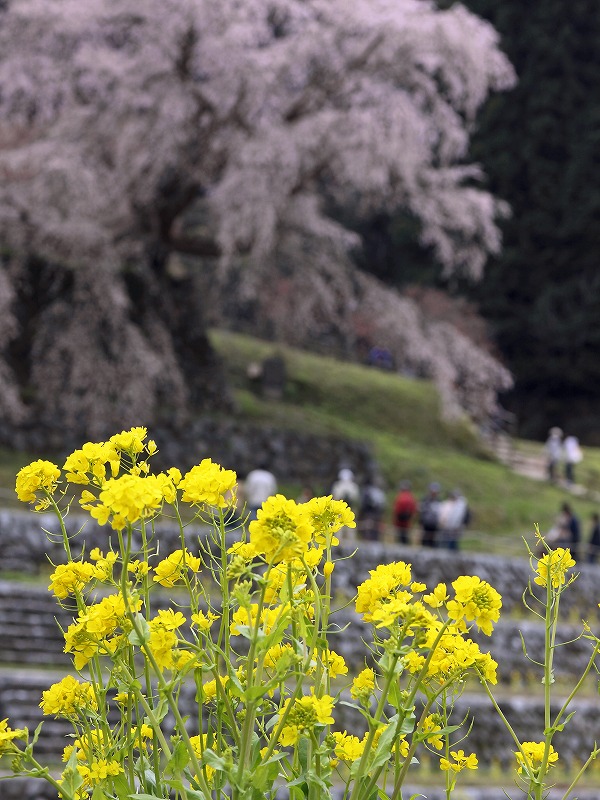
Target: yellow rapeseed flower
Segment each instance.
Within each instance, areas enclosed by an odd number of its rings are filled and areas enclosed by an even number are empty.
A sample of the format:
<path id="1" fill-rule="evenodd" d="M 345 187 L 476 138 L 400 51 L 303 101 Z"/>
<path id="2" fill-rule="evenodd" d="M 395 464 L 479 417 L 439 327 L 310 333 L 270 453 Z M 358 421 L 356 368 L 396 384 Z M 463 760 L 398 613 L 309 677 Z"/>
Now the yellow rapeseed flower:
<path id="1" fill-rule="evenodd" d="M 205 682 L 202 686 L 202 703 L 206 704 L 210 703 L 216 699 L 218 695 L 218 691 L 223 691 L 230 678 L 226 675 L 224 676 L 219 676 L 219 686 L 217 686 L 217 680 L 215 679 Z"/>
<path id="2" fill-rule="evenodd" d="M 179 482 L 178 488 L 182 490 L 182 500 L 193 505 L 203 504 L 211 507 L 224 508 L 233 503 L 233 491 L 236 485 L 237 477 L 234 471 L 225 469 L 210 459 L 203 459 L 200 464 L 193 467 Z"/>
<path id="3" fill-rule="evenodd" d="M 91 581 L 96 577 L 96 569 L 95 565 L 87 562 L 69 562 L 66 564 L 60 564 L 56 566 L 54 571 L 51 575 L 49 589 L 59 599 L 63 599 L 80 591 Z"/>
<path id="4" fill-rule="evenodd" d="M 433 608 L 438 608 L 444 605 L 448 599 L 447 586 L 443 583 L 439 583 L 433 590 L 431 593 L 423 596 L 423 601 Z"/>
<path id="5" fill-rule="evenodd" d="M 379 605 L 396 597 L 401 588 L 404 593 L 412 582 L 410 565 L 401 561 L 388 564 L 380 565 L 375 569 L 368 571 L 371 577 L 362 583 L 357 589 L 356 609 L 358 613 L 364 614 L 364 619 L 369 622 L 372 618 L 372 614 Z M 403 594 L 403 598 L 409 596 Z"/>
<path id="6" fill-rule="evenodd" d="M 120 466 L 120 455 L 112 444 L 103 442 L 99 443 L 86 442 L 81 449 L 75 451 L 68 456 L 63 466 L 66 474 L 66 480 L 70 483 L 84 485 L 90 484 L 101 487 L 105 482 L 108 466 L 112 478 L 117 477 Z"/>
<path id="7" fill-rule="evenodd" d="M 147 436 L 147 429 L 144 427 L 134 427 L 127 431 L 123 431 L 110 437 L 109 441 L 114 447 L 117 450 L 125 452 L 130 455 L 136 455 L 144 450 L 144 441 Z"/>
<path id="8" fill-rule="evenodd" d="M 159 669 L 172 669 L 174 665 L 174 649 L 177 643 L 177 636 L 175 631 L 166 629 L 160 625 L 154 625 L 150 624 L 151 633 L 148 645 L 156 662 Z"/>
<path id="9" fill-rule="evenodd" d="M 447 602 L 447 608 L 450 618 L 458 621 L 464 618 L 467 622 L 473 620 L 482 632 L 487 635 L 492 635 L 493 623 L 499 619 L 502 602 L 501 596 L 490 584 L 476 576 L 461 576 L 451 583 L 455 591 L 455 599 Z"/>
<path id="10" fill-rule="evenodd" d="M 339 676 L 348 674 L 348 668 L 343 657 L 329 649 L 325 655 L 325 662 L 330 678 L 335 678 Z"/>
<path id="11" fill-rule="evenodd" d="M 332 735 L 335 741 L 334 753 L 338 759 L 347 763 L 351 763 L 357 760 L 361 757 L 364 750 L 364 743 L 359 738 L 344 731 L 345 732 L 334 732 Z"/>
<path id="12" fill-rule="evenodd" d="M 356 528 L 355 514 L 344 500 L 335 500 L 330 496 L 316 497 L 303 504 L 309 515 L 314 531 L 315 541 L 325 546 L 338 545 L 339 541 L 335 535 L 343 527 Z"/>
<path id="13" fill-rule="evenodd" d="M 286 722 L 280 734 L 279 741 L 285 746 L 296 744 L 301 735 L 305 735 L 315 730 L 317 726 L 335 723 L 331 715 L 335 699 L 327 694 L 319 698 L 312 694 L 298 698 L 293 702 L 290 697 L 286 700 L 281 713 L 285 714 L 288 707 L 292 704 L 286 718 Z"/>
<path id="14" fill-rule="evenodd" d="M 167 630 L 176 630 L 186 622 L 186 618 L 182 612 L 171 609 L 159 609 L 149 624 L 151 629 L 159 626 Z"/>
<path id="15" fill-rule="evenodd" d="M 257 554 L 262 555 L 268 563 L 291 562 L 303 556 L 308 550 L 314 531 L 309 515 L 305 508 L 306 504 L 298 504 L 293 500 L 279 494 L 266 500 L 257 513 L 257 519 L 252 521 L 249 526 L 250 542 L 254 547 Z"/>
<path id="16" fill-rule="evenodd" d="M 478 760 L 475 754 L 471 754 L 467 757 L 462 749 L 450 753 L 452 760 L 441 758 L 440 763 L 440 769 L 444 771 L 452 771 L 457 773 L 465 769 L 469 769 L 474 770 L 478 768 Z"/>
<path id="17" fill-rule="evenodd" d="M 83 779 L 85 785 L 94 786 L 100 783 L 110 776 L 115 776 L 123 772 L 123 768 L 117 760 L 98 759 L 91 762 L 89 766 L 83 765 L 78 765 L 78 771 Z"/>
<path id="18" fill-rule="evenodd" d="M 538 562 L 536 570 L 537 574 L 533 582 L 546 588 L 549 576 L 553 587 L 558 588 L 565 583 L 567 570 L 576 564 L 568 548 L 557 548 L 544 555 Z"/>
<path id="19" fill-rule="evenodd" d="M 155 574 L 153 580 L 166 588 L 170 588 L 183 581 L 186 571 L 199 572 L 201 565 L 201 558 L 192 555 L 188 550 L 179 549 L 173 552 L 160 562 L 157 565 L 154 569 Z"/>
<path id="20" fill-rule="evenodd" d="M 132 524 L 143 518 L 151 517 L 158 512 L 164 502 L 165 480 L 154 475 L 144 476 L 126 474 L 116 478 L 112 478 L 106 481 L 100 493 L 98 505 L 89 504 L 83 506 L 100 525 L 105 525 L 111 518 L 111 526 L 116 530 L 122 530 L 128 523 Z"/>
<path id="21" fill-rule="evenodd" d="M 370 668 L 365 668 L 354 678 L 350 692 L 351 696 L 355 699 L 360 699 L 362 702 L 368 700 L 375 688 L 375 672 Z"/>
<path id="22" fill-rule="evenodd" d="M 523 742 L 521 746 L 521 751 L 515 751 L 519 774 L 526 775 L 537 772 L 542 764 L 546 747 L 545 742 Z M 547 762 L 549 766 L 553 766 L 558 759 L 558 754 L 554 749 L 552 745 L 549 746 Z"/>
<path id="23" fill-rule="evenodd" d="M 42 700 L 39 705 L 45 715 L 49 715 L 69 717 L 83 710 L 97 710 L 97 704 L 92 684 L 88 682 L 80 682 L 72 676 L 68 675 L 60 681 L 54 684 L 47 690 L 42 692 Z"/>
<path id="24" fill-rule="evenodd" d="M 28 733 L 26 729 L 11 729 L 8 725 L 8 717 L 0 722 L 0 755 L 12 752 L 19 748 L 14 743 L 15 739 L 27 740 Z"/>
<path id="25" fill-rule="evenodd" d="M 191 620 L 198 628 L 198 629 L 204 633 L 208 633 L 214 621 L 220 618 L 219 616 L 209 611 L 207 615 L 200 611 L 199 612 L 191 615 Z"/>
<path id="26" fill-rule="evenodd" d="M 430 714 L 423 719 L 420 727 L 420 731 L 423 736 L 426 743 L 438 750 L 442 749 L 444 743 L 443 738 L 440 732 L 442 730 L 441 717 L 436 714 Z"/>
<path id="27" fill-rule="evenodd" d="M 48 500 L 47 495 L 52 495 L 56 490 L 61 473 L 60 469 L 50 461 L 44 460 L 37 460 L 22 468 L 17 474 L 15 490 L 18 498 L 21 502 L 37 502 L 35 510 L 43 510 L 48 507 Z"/>

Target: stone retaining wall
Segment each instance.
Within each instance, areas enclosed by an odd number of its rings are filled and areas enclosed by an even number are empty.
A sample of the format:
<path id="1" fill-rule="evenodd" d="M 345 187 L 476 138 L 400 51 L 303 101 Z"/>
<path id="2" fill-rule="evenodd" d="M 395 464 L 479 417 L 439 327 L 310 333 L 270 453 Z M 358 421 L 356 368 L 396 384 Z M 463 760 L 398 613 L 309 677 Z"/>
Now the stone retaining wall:
<path id="1" fill-rule="evenodd" d="M 530 659 L 540 660 L 543 652 L 543 627 L 534 620 L 509 618 L 521 608 L 521 595 L 530 577 L 529 561 L 468 553 L 451 553 L 361 541 L 356 557 L 336 563 L 334 578 L 340 605 L 353 594 L 358 586 L 378 564 L 402 559 L 413 564 L 413 577 L 433 587 L 438 581 L 450 582 L 461 574 L 476 574 L 492 583 L 503 595 L 504 615 L 491 638 L 479 637 L 482 647 L 489 648 L 500 665 L 500 679 L 514 683 L 515 675 L 522 677 L 522 693 L 503 698 L 500 706 L 523 738 L 532 738 L 528 731 L 535 731 L 538 738 L 544 726 L 540 693 L 526 695 L 540 673 L 523 652 L 521 632 L 526 642 Z M 0 581 L 0 662 L 14 667 L 0 673 L 0 720 L 9 717 L 13 726 L 35 728 L 42 716 L 38 707 L 42 691 L 66 673 L 70 662 L 62 651 L 63 641 L 56 622 L 65 628 L 73 616 L 60 608 L 42 585 Z M 49 515 L 1 511 L 0 516 L 0 565 L 32 574 L 48 573 L 48 554 L 55 563 L 65 559 L 55 519 Z M 560 630 L 560 640 L 570 643 L 556 650 L 556 674 L 579 675 L 586 663 L 591 648 L 588 640 L 574 638 L 581 628 L 573 621 L 584 616 L 595 631 L 600 629 L 597 604 L 600 596 L 599 567 L 582 565 L 578 579 L 562 597 L 561 607 L 569 620 Z M 456 701 L 455 712 L 457 720 L 468 714 L 475 720 L 469 746 L 476 751 L 482 765 L 500 763 L 503 769 L 512 768 L 512 743 L 486 697 L 473 693 L 464 695 Z M 576 702 L 576 713 L 564 734 L 557 734 L 557 747 L 563 761 L 576 763 L 600 737 L 597 697 Z M 334 617 L 344 634 L 332 636 L 331 647 L 345 657 L 353 673 L 363 667 L 367 654 L 361 638 L 367 630 L 349 607 Z M 36 781 L 19 782 L 0 783 L 1 800 L 56 800 Z M 46 720 L 38 748 L 39 754 L 58 758 L 68 729 L 62 721 Z M 106 551 L 111 531 L 90 524 L 72 543 L 74 550 L 99 546 Z M 335 714 L 340 727 L 351 731 L 364 729 L 363 719 L 352 709 L 341 704 Z M 456 800 L 498 800 L 505 795 L 496 790 L 475 789 L 456 793 Z M 161 526 L 159 536 L 162 555 L 179 546 L 178 530 Z M 206 531 L 186 529 L 189 547 L 197 546 L 197 536 L 206 536 Z M 23 670 L 24 663 L 32 667 L 57 666 L 59 673 Z M 73 535 L 79 530 L 81 519 L 70 515 L 67 526 Z M 192 704 L 193 688 L 183 693 L 183 711 Z M 350 555 L 354 544 L 341 544 L 339 555 Z M 432 800 L 443 797 L 436 789 L 423 792 Z M 598 795 L 579 792 L 579 799 L 588 800 Z M 50 533 L 50 542 L 41 530 L 43 525 Z"/>
<path id="2" fill-rule="evenodd" d="M 475 574 L 491 583 L 502 594 L 504 615 L 522 610 L 522 595 L 532 575 L 527 558 L 519 559 L 468 552 L 451 553 L 445 550 L 435 550 L 375 542 L 362 541 L 358 543 L 343 543 L 336 549 L 339 556 L 348 556 L 358 547 L 355 557 L 338 562 L 334 574 L 336 590 L 347 596 L 353 596 L 358 585 L 368 577 L 368 571 L 380 564 L 402 559 L 412 564 L 414 578 L 432 587 L 441 582 L 449 583 L 462 574 Z M 48 569 L 50 563 L 64 563 L 65 556 L 57 520 L 53 514 L 1 510 L 0 515 L 0 570 L 15 571 L 34 575 Z M 566 618 L 586 619 L 592 623 L 599 618 L 600 584 L 600 565 L 577 565 L 579 577 L 562 597 L 561 608 Z M 99 527 L 86 517 L 73 514 L 66 519 L 73 552 L 78 555 L 85 546 L 87 552 L 96 545 L 105 551 L 115 534 L 109 526 Z M 161 556 L 181 546 L 179 532 L 175 526 L 161 524 L 157 529 L 157 542 Z M 188 545 L 192 550 L 197 549 L 198 536 L 206 539 L 206 530 L 188 527 L 185 532 Z"/>

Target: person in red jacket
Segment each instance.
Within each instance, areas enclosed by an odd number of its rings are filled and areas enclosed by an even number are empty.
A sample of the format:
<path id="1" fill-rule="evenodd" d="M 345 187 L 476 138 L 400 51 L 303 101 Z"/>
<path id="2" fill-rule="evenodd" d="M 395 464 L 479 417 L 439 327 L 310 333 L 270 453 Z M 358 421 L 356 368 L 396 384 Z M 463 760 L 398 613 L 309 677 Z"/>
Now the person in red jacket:
<path id="1" fill-rule="evenodd" d="M 398 542 L 402 544 L 410 544 L 410 530 L 412 522 L 418 510 L 417 502 L 411 491 L 411 485 L 409 481 L 403 481 L 399 487 L 399 491 L 395 499 L 393 509 L 393 521 L 396 531 Z"/>

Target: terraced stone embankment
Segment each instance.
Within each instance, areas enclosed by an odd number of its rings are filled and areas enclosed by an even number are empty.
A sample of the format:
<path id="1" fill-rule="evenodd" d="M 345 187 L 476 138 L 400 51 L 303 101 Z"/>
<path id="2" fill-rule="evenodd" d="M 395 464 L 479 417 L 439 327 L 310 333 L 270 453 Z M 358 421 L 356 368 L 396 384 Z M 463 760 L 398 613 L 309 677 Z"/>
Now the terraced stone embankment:
<path id="1" fill-rule="evenodd" d="M 499 664 L 499 695 L 501 708 L 522 739 L 540 739 L 544 726 L 539 662 L 543 654 L 543 626 L 539 620 L 517 618 L 523 591 L 531 575 L 528 561 L 462 553 L 456 554 L 363 542 L 356 557 L 337 563 L 334 575 L 341 604 L 379 563 L 402 559 L 413 564 L 413 577 L 433 586 L 440 581 L 448 583 L 461 574 L 476 574 L 491 582 L 503 595 L 505 613 L 490 639 L 478 636 L 481 646 L 489 649 Z M 74 615 L 58 606 L 43 582 L 0 581 L 0 719 L 9 718 L 12 726 L 34 730 L 42 719 L 39 704 L 42 692 L 70 669 L 70 660 L 63 651 L 64 642 L 60 629 L 69 625 Z M 575 680 L 587 664 L 592 644 L 578 635 L 582 627 L 574 620 L 586 617 L 593 630 L 600 630 L 597 605 L 600 594 L 600 568 L 586 565 L 560 601 L 568 621 L 560 630 L 560 640 L 566 643 L 556 650 L 556 677 Z M 61 543 L 49 544 L 40 529 L 40 515 L 0 513 L 0 563 L 15 569 L 19 563 L 29 575 L 48 572 L 47 550 L 55 563 L 63 560 Z M 467 691 L 455 702 L 456 719 L 474 719 L 468 746 L 477 752 L 482 767 L 493 764 L 511 770 L 513 743 L 483 692 Z M 597 695 L 589 693 L 572 706 L 576 712 L 565 731 L 557 735 L 556 744 L 563 762 L 578 764 L 600 738 L 599 703 Z M 349 607 L 335 617 L 341 633 L 332 636 L 331 647 L 344 656 L 353 673 L 362 668 L 368 655 L 362 639 L 369 639 L 369 631 Z M 46 719 L 36 750 L 42 759 L 59 760 L 70 728 L 62 721 Z M 38 781 L 0 783 L 1 800 L 56 800 Z M 107 550 L 108 534 L 105 530 L 90 527 L 74 541 L 88 550 L 95 545 Z M 337 724 L 344 729 L 362 731 L 365 723 L 349 706 L 338 706 Z M 455 795 L 466 800 L 496 800 L 506 795 L 494 788 L 472 788 Z M 177 530 L 160 530 L 160 553 L 166 553 L 180 545 Z M 191 710 L 194 692 L 192 688 L 182 696 L 183 712 Z M 600 793 L 577 792 L 580 800 L 596 800 Z M 191 547 L 203 531 L 186 531 Z M 443 796 L 433 788 L 424 793 L 432 800 Z M 73 532 L 78 530 L 79 521 L 72 517 L 68 522 Z M 341 552 L 349 555 L 354 545 L 341 545 Z M 44 519 L 45 527 L 53 531 L 51 519 Z"/>

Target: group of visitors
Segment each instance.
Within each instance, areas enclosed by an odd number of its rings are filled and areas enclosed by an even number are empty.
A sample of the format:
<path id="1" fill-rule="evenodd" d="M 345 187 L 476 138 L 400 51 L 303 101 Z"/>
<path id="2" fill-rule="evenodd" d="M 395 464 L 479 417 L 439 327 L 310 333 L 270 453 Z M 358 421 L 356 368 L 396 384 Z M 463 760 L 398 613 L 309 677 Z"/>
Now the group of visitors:
<path id="1" fill-rule="evenodd" d="M 457 487 L 443 497 L 440 484 L 436 482 L 430 483 L 426 495 L 418 502 L 412 493 L 410 483 L 404 480 L 400 485 L 393 507 L 393 520 L 398 542 L 405 544 L 411 543 L 411 528 L 414 522 L 418 523 L 416 528 L 420 533 L 420 544 L 424 547 L 458 550 L 464 529 L 470 523 L 471 513 L 466 498 Z"/>
<path id="2" fill-rule="evenodd" d="M 565 502 L 560 506 L 560 511 L 553 527 L 545 537 L 547 543 L 554 549 L 559 547 L 568 548 L 577 562 L 581 560 L 596 564 L 600 557 L 600 515 L 595 512 L 591 515 L 591 524 L 587 542 L 583 540 L 581 522 L 569 503 Z"/>
<path id="3" fill-rule="evenodd" d="M 358 533 L 360 538 L 373 541 L 379 540 L 381 536 L 386 503 L 386 496 L 378 476 L 370 476 L 361 488 L 356 481 L 353 471 L 348 468 L 344 468 L 339 471 L 338 478 L 334 483 L 331 490 L 332 498 L 339 500 L 344 500 L 354 512 L 357 519 Z"/>
<path id="4" fill-rule="evenodd" d="M 392 520 L 397 542 L 404 544 L 412 543 L 414 530 L 418 541 L 424 547 L 458 550 L 462 534 L 470 519 L 470 512 L 466 498 L 459 489 L 452 490 L 444 498 L 439 483 L 431 483 L 426 494 L 419 502 L 412 492 L 410 481 L 402 481 L 392 507 Z M 356 481 L 352 470 L 345 468 L 339 471 L 338 478 L 332 487 L 332 497 L 346 501 L 356 513 L 359 537 L 368 540 L 381 540 L 385 522 L 386 498 L 379 479 L 375 477 L 369 478 L 361 489 Z"/>
<path id="5" fill-rule="evenodd" d="M 547 475 L 550 482 L 556 482 L 559 477 L 561 464 L 564 464 L 564 479 L 568 485 L 573 485 L 575 481 L 575 466 L 581 462 L 583 457 L 578 438 L 572 434 L 563 438 L 563 431 L 558 427 L 552 427 L 549 432 L 545 445 Z"/>
<path id="6" fill-rule="evenodd" d="M 444 497 L 439 483 L 431 483 L 424 497 L 419 501 L 415 498 L 409 481 L 403 481 L 400 485 L 391 509 L 391 520 L 396 540 L 402 544 L 420 543 L 424 547 L 458 550 L 461 536 L 470 519 L 470 510 L 466 499 L 460 490 L 454 489 Z M 334 499 L 344 500 L 355 513 L 357 527 L 355 532 L 348 530 L 341 533 L 348 538 L 356 533 L 361 540 L 381 541 L 386 525 L 387 499 L 379 475 L 371 475 L 360 486 L 350 467 L 342 467 L 330 490 Z M 277 481 L 266 462 L 262 462 L 248 473 L 241 487 L 238 502 L 245 507 L 249 521 L 256 519 L 257 511 L 267 498 L 277 493 Z M 305 486 L 297 500 L 304 501 L 314 496 L 311 487 Z"/>

